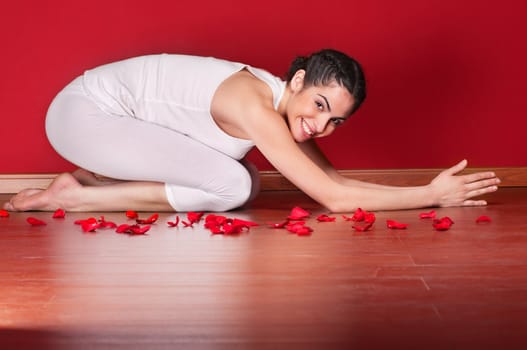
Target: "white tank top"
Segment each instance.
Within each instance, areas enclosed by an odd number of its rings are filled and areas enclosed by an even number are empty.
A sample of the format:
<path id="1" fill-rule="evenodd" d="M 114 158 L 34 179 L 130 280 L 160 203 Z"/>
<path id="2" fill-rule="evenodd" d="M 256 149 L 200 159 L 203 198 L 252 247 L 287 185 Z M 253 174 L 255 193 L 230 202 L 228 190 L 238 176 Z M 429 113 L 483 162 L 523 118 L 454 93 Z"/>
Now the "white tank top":
<path id="1" fill-rule="evenodd" d="M 166 54 L 137 57 L 101 66 L 85 72 L 83 78 L 84 89 L 87 93 L 102 110 L 112 115 L 133 117 L 163 126 L 184 134 L 235 159 L 241 159 L 254 145 L 253 141 L 232 137 L 219 128 L 210 114 L 212 98 L 219 85 L 231 75 L 245 68 L 268 85 L 272 89 L 274 106 L 276 110 L 284 92 L 286 83 L 266 71 L 239 63 L 208 57 Z"/>

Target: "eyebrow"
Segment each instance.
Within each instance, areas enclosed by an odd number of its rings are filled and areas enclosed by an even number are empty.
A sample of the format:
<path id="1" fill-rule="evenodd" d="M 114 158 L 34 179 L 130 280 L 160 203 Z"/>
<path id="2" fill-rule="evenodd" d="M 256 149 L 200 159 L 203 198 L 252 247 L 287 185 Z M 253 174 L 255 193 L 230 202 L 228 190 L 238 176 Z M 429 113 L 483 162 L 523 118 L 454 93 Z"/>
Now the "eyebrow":
<path id="1" fill-rule="evenodd" d="M 320 94 L 316 94 L 319 96 L 324 99 L 325 102 L 329 112 L 331 112 L 331 108 L 328 101 L 326 97 Z"/>

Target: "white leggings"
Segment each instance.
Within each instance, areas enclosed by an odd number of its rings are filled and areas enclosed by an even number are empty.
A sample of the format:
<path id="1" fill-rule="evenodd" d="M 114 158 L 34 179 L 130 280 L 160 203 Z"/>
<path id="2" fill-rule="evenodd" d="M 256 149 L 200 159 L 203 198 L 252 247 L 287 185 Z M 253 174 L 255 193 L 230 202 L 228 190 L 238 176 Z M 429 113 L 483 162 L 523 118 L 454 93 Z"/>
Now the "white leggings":
<path id="1" fill-rule="evenodd" d="M 81 79 L 77 78 L 56 97 L 49 108 L 46 120 L 46 133 L 51 144 L 60 155 L 73 164 L 95 173 L 115 179 L 135 181 L 148 181 L 165 183 L 165 188 L 168 201 L 176 211 L 227 211 L 241 206 L 254 195 L 257 187 L 256 171 L 250 171 L 240 162 L 176 131 L 128 116 L 116 116 L 103 112 L 84 92 Z"/>

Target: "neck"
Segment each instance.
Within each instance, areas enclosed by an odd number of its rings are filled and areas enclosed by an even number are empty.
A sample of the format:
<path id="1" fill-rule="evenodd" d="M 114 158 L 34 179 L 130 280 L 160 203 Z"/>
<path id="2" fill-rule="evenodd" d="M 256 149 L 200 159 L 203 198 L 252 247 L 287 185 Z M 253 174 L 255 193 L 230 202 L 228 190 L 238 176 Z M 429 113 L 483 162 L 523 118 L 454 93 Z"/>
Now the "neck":
<path id="1" fill-rule="evenodd" d="M 284 91 L 282 98 L 281 98 L 278 106 L 277 111 L 281 116 L 285 118 L 286 116 L 287 107 L 289 99 L 291 95 L 291 91 L 289 87 L 289 84 L 287 84 Z"/>

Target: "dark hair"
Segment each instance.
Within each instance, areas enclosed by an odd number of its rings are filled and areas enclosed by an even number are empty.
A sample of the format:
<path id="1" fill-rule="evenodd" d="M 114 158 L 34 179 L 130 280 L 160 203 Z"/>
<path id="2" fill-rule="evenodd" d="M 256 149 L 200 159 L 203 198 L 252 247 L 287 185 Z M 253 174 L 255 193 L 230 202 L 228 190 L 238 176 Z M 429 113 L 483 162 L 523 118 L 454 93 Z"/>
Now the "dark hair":
<path id="1" fill-rule="evenodd" d="M 341 52 L 331 49 L 325 49 L 314 53 L 307 57 L 300 56 L 293 61 L 286 77 L 288 84 L 299 69 L 305 70 L 304 83 L 306 87 L 314 85 L 327 85 L 334 81 L 348 90 L 355 100 L 351 113 L 356 111 L 366 98 L 366 86 L 364 74 L 361 66 L 355 59 Z"/>

